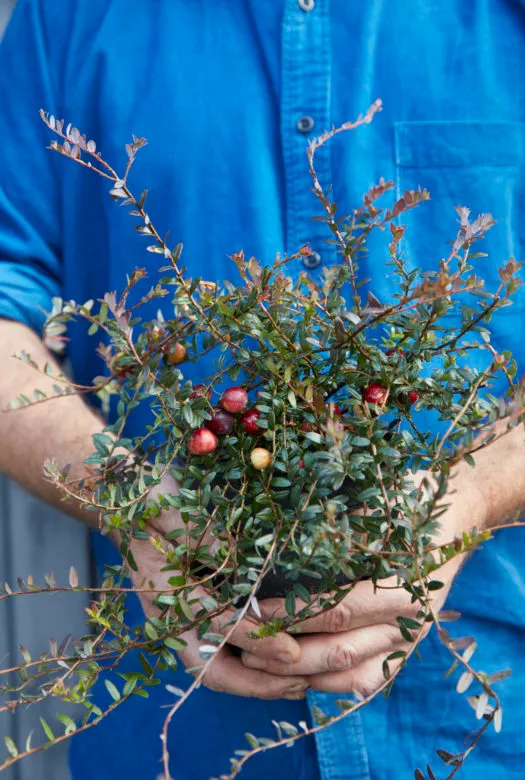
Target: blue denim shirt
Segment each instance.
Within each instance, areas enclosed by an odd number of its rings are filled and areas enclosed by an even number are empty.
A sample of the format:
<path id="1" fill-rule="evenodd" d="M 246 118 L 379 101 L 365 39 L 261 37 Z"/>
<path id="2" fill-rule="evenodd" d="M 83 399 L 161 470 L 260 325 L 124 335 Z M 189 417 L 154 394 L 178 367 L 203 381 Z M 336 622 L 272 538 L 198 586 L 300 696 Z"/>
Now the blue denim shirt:
<path id="1" fill-rule="evenodd" d="M 445 253 L 456 227 L 455 205 L 468 205 L 474 213 L 491 211 L 499 222 L 484 245 L 490 256 L 477 262 L 490 287 L 497 282 L 497 266 L 510 255 L 525 258 L 525 3 L 521 0 L 370 0 L 361 3 L 348 0 L 74 0 L 20 0 L 0 51 L 0 314 L 40 328 L 53 294 L 82 301 L 122 287 L 125 273 L 140 264 L 155 273 L 154 255 L 146 255 L 123 210 L 111 203 L 105 181 L 43 149 L 49 138 L 37 115 L 42 106 L 87 132 L 113 164 L 124 166 L 123 145 L 133 133 L 150 139 L 131 176 L 134 189 L 150 188 L 149 211 L 159 229 L 184 242 L 188 273 L 211 279 L 236 276 L 227 255 L 241 248 L 265 262 L 308 241 L 320 259 L 315 276 L 336 260 L 321 223 L 311 220 L 320 210 L 311 192 L 305 154 L 308 138 L 328 127 L 354 118 L 380 96 L 385 109 L 370 127 L 338 137 L 318 155 L 318 172 L 325 185 L 331 182 L 341 211 L 351 208 L 380 176 L 394 179 L 398 192 L 419 185 L 429 188 L 433 200 L 411 214 L 405 253 L 417 265 L 433 265 Z M 471 708 L 443 675 L 450 659 L 433 632 L 386 700 L 379 698 L 360 712 L 288 749 L 267 752 L 246 765 L 242 777 L 281 780 L 394 780 L 413 777 L 414 768 L 432 762 L 438 778 L 447 775 L 434 753 L 438 747 L 456 752 L 476 723 Z M 477 665 L 487 671 L 512 666 L 515 675 L 500 685 L 505 714 L 503 733 L 486 735 L 467 762 L 463 778 L 521 780 L 525 775 L 525 746 L 522 723 L 525 680 L 525 531 L 502 532 L 464 566 L 448 602 L 464 614 L 457 631 L 478 638 Z M 202 689 L 196 692 L 175 720 L 169 737 L 174 780 L 203 780 L 227 771 L 234 750 L 245 747 L 244 732 L 272 737 L 272 720 L 310 721 L 309 706 L 336 713 L 335 696 L 312 692 L 305 702 L 242 700 Z M 98 727 L 74 738 L 71 765 L 74 780 L 153 780 L 160 771 L 160 727 L 172 698 L 163 685 L 151 690 L 150 699 L 133 699 Z M 512 349 L 524 370 L 524 291 L 493 325 L 495 347 Z M 89 380 L 98 370 L 93 341 L 74 328 L 71 357 L 78 380 Z M 391 292 L 382 253 L 373 247 L 361 270 L 379 299 L 387 300 Z M 116 555 L 101 538 L 93 540 L 99 567 Z M 189 679 L 183 670 L 165 675 L 163 682 L 185 687 Z M 130 622 L 141 620 L 137 601 L 130 601 Z M 137 658 L 125 659 L 121 671 L 137 670 Z M 101 705 L 109 702 L 103 684 L 95 694 Z M 146 422 L 139 414 L 131 427 L 137 433 Z"/>

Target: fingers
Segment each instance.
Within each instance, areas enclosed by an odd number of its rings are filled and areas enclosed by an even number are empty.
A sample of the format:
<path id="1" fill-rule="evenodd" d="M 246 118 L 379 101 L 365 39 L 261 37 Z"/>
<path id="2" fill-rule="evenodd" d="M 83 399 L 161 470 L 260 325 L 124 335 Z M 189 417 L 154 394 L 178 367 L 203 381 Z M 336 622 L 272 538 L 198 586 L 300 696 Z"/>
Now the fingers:
<path id="1" fill-rule="evenodd" d="M 418 603 L 411 604 L 410 596 L 402 586 L 398 586 L 397 579 L 393 577 L 382 581 L 383 588 L 375 590 L 372 581 L 359 582 L 338 605 L 314 617 L 305 620 L 293 628 L 302 633 L 338 633 L 352 629 L 376 624 L 395 623 L 397 616 L 414 617 L 420 608 Z M 259 602 L 263 619 L 267 620 L 273 617 L 287 617 L 283 599 L 269 599 Z M 306 605 L 298 604 L 298 610 Z"/>
<path id="2" fill-rule="evenodd" d="M 226 647 L 215 654 L 209 664 L 203 679 L 203 684 L 214 691 L 223 692 L 238 696 L 265 699 L 299 699 L 305 697 L 308 684 L 307 678 L 298 676 L 283 677 L 245 667 L 240 658 L 234 657 Z M 185 666 L 193 669 L 196 675 L 206 662 L 201 658 L 199 650 L 200 642 L 194 630 L 184 636 L 188 646 L 179 654 Z"/>
<path id="3" fill-rule="evenodd" d="M 252 638 L 248 635 L 258 626 L 244 619 L 235 629 L 228 642 L 260 658 L 270 660 L 272 659 L 285 665 L 294 663 L 299 660 L 301 653 L 300 645 L 291 635 L 281 632 L 274 637 Z M 219 632 L 226 633 L 227 629 L 224 628 Z"/>
<path id="4" fill-rule="evenodd" d="M 257 629 L 259 625 L 257 621 L 244 617 L 240 622 L 235 617 L 235 611 L 230 609 L 211 620 L 211 631 L 226 636 L 234 628 L 227 642 L 260 657 L 276 659 L 284 663 L 292 663 L 298 660 L 301 652 L 297 640 L 285 632 L 281 632 L 276 635 L 259 638 L 251 636 Z M 204 597 L 208 595 L 204 589 L 197 587 L 192 592 L 191 599 Z"/>
<path id="5" fill-rule="evenodd" d="M 346 694 L 356 693 L 365 697 L 370 696 L 386 682 L 383 670 L 383 663 L 390 653 L 382 653 L 365 661 L 354 669 L 336 672 L 319 674 L 310 678 L 310 689 L 332 693 Z M 402 658 L 388 662 L 390 674 L 394 673 L 402 662 Z"/>
<path id="6" fill-rule="evenodd" d="M 388 654 L 399 648 L 404 642 L 398 627 L 388 624 L 367 627 L 337 634 L 314 634 L 302 637 L 299 640 L 301 655 L 295 663 L 285 664 L 279 661 L 244 652 L 242 656 L 243 663 L 249 668 L 263 670 L 274 674 L 295 675 L 317 675 L 329 672 L 336 672 L 357 668 L 370 658 L 382 653 Z"/>

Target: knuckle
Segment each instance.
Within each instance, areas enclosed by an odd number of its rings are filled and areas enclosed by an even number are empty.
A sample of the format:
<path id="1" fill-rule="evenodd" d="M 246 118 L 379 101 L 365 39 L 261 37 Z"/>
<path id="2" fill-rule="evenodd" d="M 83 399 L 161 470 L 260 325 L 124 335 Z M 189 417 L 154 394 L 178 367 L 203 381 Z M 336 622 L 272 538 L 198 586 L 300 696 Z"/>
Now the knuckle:
<path id="1" fill-rule="evenodd" d="M 421 612 L 422 608 L 420 603 L 416 602 L 409 606 L 405 612 L 405 617 L 413 618 L 417 618 L 418 614 Z"/>
<path id="2" fill-rule="evenodd" d="M 208 671 L 204 676 L 201 682 L 207 688 L 215 692 L 224 692 L 225 688 L 216 675 L 210 674 Z"/>
<path id="3" fill-rule="evenodd" d="M 396 624 L 387 624 L 381 625 L 377 627 L 378 632 L 380 632 L 383 640 L 384 640 L 382 644 L 386 647 L 390 645 L 399 644 L 400 641 L 402 641 L 402 637 L 399 626 L 396 622 Z"/>
<path id="4" fill-rule="evenodd" d="M 326 613 L 327 627 L 327 631 L 333 633 L 338 633 L 349 627 L 352 621 L 352 611 L 351 606 L 342 601 Z"/>
<path id="5" fill-rule="evenodd" d="M 347 643 L 343 644 L 338 644 L 327 652 L 326 664 L 328 671 L 340 671 L 353 667 L 357 662 L 357 652 L 355 647 L 350 644 Z"/>
<path id="6" fill-rule="evenodd" d="M 356 685 L 356 688 L 359 693 L 366 698 L 367 698 L 376 692 L 379 687 L 380 687 L 382 680 L 371 678 L 365 678 L 358 681 Z"/>

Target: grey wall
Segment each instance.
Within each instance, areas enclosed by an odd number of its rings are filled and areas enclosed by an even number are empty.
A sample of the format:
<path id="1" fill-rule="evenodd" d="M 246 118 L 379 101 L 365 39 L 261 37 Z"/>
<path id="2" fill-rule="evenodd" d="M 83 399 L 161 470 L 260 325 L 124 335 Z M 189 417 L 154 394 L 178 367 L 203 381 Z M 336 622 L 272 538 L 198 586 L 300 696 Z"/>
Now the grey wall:
<path id="1" fill-rule="evenodd" d="M 87 537 L 83 527 L 39 502 L 0 475 L 0 581 L 10 583 L 15 588 L 17 577 L 32 574 L 36 583 L 43 582 L 43 574 L 53 571 L 58 584 L 66 584 L 70 565 L 76 566 L 81 583 L 89 583 L 89 567 Z M 86 632 L 83 618 L 85 601 L 82 594 L 51 594 L 18 597 L 0 603 L 0 669 L 17 663 L 19 645 L 23 645 L 35 656 L 46 650 L 50 637 L 60 642 L 67 635 L 79 636 Z M 0 713 L 0 764 L 4 759 L 4 736 L 11 736 L 19 746 L 23 746 L 26 736 L 33 730 L 33 746 L 42 742 L 43 736 L 39 715 L 53 723 L 55 712 L 69 710 L 50 701 L 33 707 L 19 708 L 15 716 Z M 67 780 L 69 776 L 66 759 L 67 743 L 41 752 L 0 774 L 1 780 Z M 0 35 L 15 1 L 0 0 Z"/>
<path id="2" fill-rule="evenodd" d="M 14 5 L 14 0 L 0 0 L 0 34 L 7 21 L 9 15 Z"/>

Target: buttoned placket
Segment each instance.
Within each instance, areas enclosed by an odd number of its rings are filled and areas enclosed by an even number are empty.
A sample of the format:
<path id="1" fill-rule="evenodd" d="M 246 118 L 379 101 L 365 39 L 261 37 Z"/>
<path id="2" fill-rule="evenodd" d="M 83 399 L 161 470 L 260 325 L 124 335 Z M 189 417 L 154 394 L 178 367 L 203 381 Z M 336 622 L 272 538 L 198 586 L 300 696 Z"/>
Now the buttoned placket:
<path id="1" fill-rule="evenodd" d="M 287 0 L 282 24 L 282 67 L 281 126 L 286 198 L 286 252 L 293 254 L 304 244 L 308 244 L 313 254 L 290 263 L 289 270 L 295 275 L 305 269 L 317 277 L 324 267 L 337 261 L 334 247 L 325 241 L 331 237 L 324 223 L 311 220 L 316 216 L 323 216 L 323 206 L 312 193 L 312 180 L 308 169 L 307 146 L 310 140 L 331 126 L 330 114 L 331 57 L 329 7 L 329 0 Z M 317 152 L 315 165 L 321 184 L 326 187 L 331 181 L 331 158 L 329 145 Z"/>
<path id="2" fill-rule="evenodd" d="M 329 237 L 326 224 L 311 219 L 315 216 L 323 216 L 322 205 L 312 194 L 312 181 L 308 169 L 306 150 L 308 140 L 331 127 L 331 73 L 330 0 L 286 0 L 282 29 L 282 71 L 281 126 L 286 198 L 286 251 L 294 254 L 303 244 L 308 244 L 313 253 L 293 262 L 287 267 L 294 276 L 306 268 L 314 276 L 319 275 L 324 267 L 338 262 L 334 246 L 325 242 Z M 322 780 L 370 780 L 370 776 L 362 723 L 360 713 L 347 713 L 340 721 L 315 733 L 319 767 Z M 313 718 L 313 708 L 317 707 L 327 715 L 332 716 L 341 714 L 337 701 L 345 696 L 309 690 L 308 703 Z M 315 167 L 322 186 L 328 186 L 332 180 L 330 145 L 320 150 L 316 156 Z"/>

